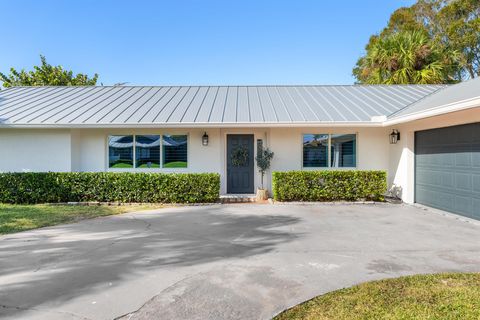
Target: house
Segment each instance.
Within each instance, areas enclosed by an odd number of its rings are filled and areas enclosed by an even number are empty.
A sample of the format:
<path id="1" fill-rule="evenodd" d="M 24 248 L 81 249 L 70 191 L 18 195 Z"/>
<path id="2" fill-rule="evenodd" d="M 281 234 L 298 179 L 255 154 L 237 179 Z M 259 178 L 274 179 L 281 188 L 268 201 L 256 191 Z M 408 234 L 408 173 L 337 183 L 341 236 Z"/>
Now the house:
<path id="1" fill-rule="evenodd" d="M 286 86 L 145 86 L 57 87 L 16 87 L 0 91 L 0 171 L 117 171 L 140 172 L 218 172 L 221 176 L 221 193 L 253 193 L 260 184 L 260 176 L 254 165 L 254 157 L 261 143 L 275 152 L 271 171 L 324 169 L 331 170 L 374 169 L 387 170 L 390 189 L 408 203 L 419 203 L 472 217 L 480 217 L 480 78 L 455 85 L 392 85 Z M 270 176 L 266 185 L 270 189 Z"/>

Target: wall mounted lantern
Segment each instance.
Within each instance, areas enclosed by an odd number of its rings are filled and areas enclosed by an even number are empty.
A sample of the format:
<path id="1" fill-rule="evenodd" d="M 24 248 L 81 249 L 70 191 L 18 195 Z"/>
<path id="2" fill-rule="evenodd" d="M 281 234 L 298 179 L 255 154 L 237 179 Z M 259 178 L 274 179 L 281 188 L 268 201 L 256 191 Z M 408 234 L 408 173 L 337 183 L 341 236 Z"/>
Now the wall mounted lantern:
<path id="1" fill-rule="evenodd" d="M 202 137 L 202 145 L 204 146 L 208 146 L 209 138 L 209 137 L 206 132 L 205 132 L 203 136 Z"/>
<path id="2" fill-rule="evenodd" d="M 400 132 L 398 130 L 394 129 L 393 129 L 391 134 L 389 135 L 390 139 L 390 144 L 396 144 L 400 139 Z"/>

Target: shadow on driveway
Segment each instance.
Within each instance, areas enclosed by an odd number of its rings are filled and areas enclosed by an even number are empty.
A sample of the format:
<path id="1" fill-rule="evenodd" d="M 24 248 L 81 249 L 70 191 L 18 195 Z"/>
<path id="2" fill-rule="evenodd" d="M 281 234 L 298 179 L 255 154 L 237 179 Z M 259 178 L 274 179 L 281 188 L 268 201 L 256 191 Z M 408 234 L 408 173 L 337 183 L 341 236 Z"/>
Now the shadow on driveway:
<path id="1" fill-rule="evenodd" d="M 193 266 L 215 261 L 246 257 L 272 251 L 279 244 L 291 241 L 302 235 L 288 231 L 283 227 L 299 223 L 300 219 L 286 215 L 231 214 L 227 206 L 206 206 L 165 209 L 148 213 L 128 214 L 85 221 L 75 224 L 53 227 L 6 236 L 0 239 L 0 304 L 4 306 L 0 313 L 12 315 L 52 301 L 56 304 L 60 304 L 71 299 L 147 271 L 160 269 L 171 270 L 178 267 Z"/>

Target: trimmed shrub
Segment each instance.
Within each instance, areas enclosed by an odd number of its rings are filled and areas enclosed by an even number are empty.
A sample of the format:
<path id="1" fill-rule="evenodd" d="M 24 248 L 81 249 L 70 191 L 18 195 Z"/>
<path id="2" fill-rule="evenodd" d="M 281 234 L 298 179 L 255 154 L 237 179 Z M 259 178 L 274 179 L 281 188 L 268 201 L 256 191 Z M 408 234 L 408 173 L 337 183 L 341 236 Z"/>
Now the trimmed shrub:
<path id="1" fill-rule="evenodd" d="M 45 172 L 43 173 L 0 173 L 0 203 L 29 204 L 37 203 L 82 202 L 94 201 L 105 202 L 178 203 L 204 203 L 215 202 L 219 198 L 220 182 L 220 174 L 210 173 L 192 173 L 180 174 L 148 173 L 78 172 L 61 173 L 57 172 Z"/>
<path id="2" fill-rule="evenodd" d="M 273 172 L 272 177 L 272 183 L 274 199 L 278 201 L 330 201 L 345 200 L 349 201 L 364 200 L 384 201 L 384 194 L 387 190 L 386 171 L 335 170 L 323 170 L 321 171 L 303 171 Z"/>

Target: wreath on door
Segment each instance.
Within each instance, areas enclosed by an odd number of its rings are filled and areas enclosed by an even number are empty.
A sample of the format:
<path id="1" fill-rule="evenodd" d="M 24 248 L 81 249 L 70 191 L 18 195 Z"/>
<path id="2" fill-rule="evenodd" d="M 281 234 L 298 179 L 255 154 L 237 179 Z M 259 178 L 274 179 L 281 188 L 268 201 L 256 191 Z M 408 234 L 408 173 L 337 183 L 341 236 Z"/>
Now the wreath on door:
<path id="1" fill-rule="evenodd" d="M 232 150 L 231 155 L 231 164 L 236 167 L 245 166 L 247 165 L 249 155 L 248 150 L 245 146 L 239 146 Z"/>

